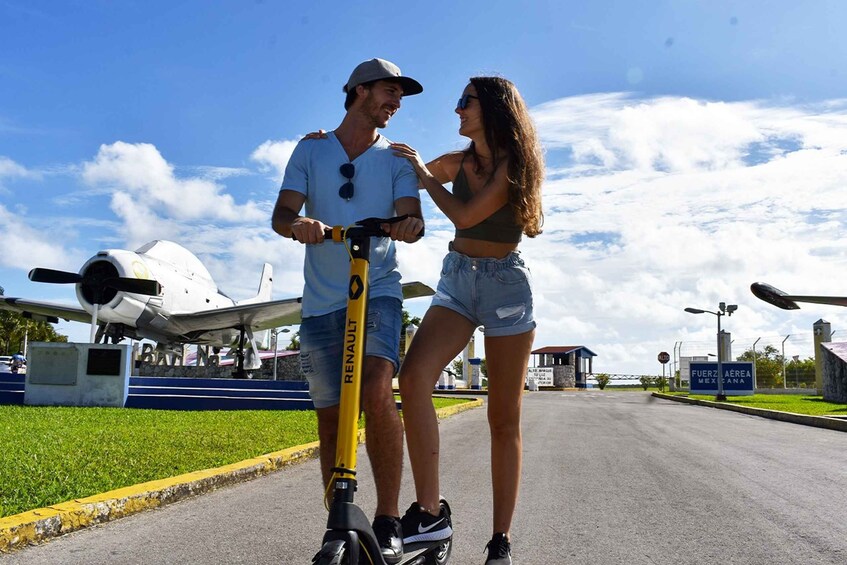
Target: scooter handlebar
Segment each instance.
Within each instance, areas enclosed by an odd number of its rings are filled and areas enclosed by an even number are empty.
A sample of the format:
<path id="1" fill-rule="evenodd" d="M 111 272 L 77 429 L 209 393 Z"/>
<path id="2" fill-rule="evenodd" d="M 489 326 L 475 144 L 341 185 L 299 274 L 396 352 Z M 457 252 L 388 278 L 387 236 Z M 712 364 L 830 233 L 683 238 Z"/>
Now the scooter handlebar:
<path id="1" fill-rule="evenodd" d="M 373 217 L 358 221 L 355 225 L 350 227 L 336 226 L 324 229 L 324 234 L 325 240 L 339 242 L 354 237 L 384 237 L 389 234 L 381 227 L 385 224 L 391 224 L 399 222 L 409 217 L 408 214 L 403 215 L 390 218 L 379 218 Z M 423 226 L 417 236 L 417 240 L 424 236 L 425 228 Z M 292 233 L 291 238 L 297 241 L 296 236 Z"/>

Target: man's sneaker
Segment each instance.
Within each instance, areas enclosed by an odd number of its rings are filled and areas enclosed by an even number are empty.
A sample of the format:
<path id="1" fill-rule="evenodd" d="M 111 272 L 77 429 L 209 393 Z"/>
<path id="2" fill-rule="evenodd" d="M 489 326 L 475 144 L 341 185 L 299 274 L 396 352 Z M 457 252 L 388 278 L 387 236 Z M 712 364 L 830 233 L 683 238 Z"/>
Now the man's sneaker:
<path id="1" fill-rule="evenodd" d="M 502 533 L 496 533 L 486 547 L 488 554 L 485 565 L 511 565 L 512 563 L 510 551 L 511 547 L 506 535 Z"/>
<path id="2" fill-rule="evenodd" d="M 448 539 L 453 533 L 449 512 L 444 504 L 440 504 L 440 511 L 437 517 L 423 510 L 416 501 L 410 507 L 401 520 L 404 543 L 416 543 Z"/>
<path id="3" fill-rule="evenodd" d="M 372 527 L 384 561 L 390 565 L 396 565 L 402 559 L 403 553 L 402 527 L 399 518 L 385 515 L 375 517 Z"/>

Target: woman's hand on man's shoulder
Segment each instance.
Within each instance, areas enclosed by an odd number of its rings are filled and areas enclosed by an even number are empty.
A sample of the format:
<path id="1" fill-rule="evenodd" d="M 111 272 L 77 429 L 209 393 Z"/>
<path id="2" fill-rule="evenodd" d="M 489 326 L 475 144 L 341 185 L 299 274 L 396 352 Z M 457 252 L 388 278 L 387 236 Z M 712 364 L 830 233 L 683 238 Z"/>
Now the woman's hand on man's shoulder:
<path id="1" fill-rule="evenodd" d="M 326 130 L 320 129 L 315 132 L 311 132 L 302 137 L 303 140 L 326 139 L 328 136 Z"/>

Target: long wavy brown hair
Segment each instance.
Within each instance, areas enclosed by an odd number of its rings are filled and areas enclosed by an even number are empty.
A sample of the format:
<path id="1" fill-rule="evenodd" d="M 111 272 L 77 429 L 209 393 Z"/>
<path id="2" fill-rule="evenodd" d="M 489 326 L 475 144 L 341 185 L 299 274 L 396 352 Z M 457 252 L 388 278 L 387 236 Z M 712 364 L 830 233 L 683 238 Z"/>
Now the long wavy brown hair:
<path id="1" fill-rule="evenodd" d="M 543 216 L 541 197 L 541 189 L 544 177 L 544 163 L 541 145 L 533 122 L 523 99 L 513 83 L 501 77 L 471 77 L 470 81 L 476 89 L 482 113 L 485 138 L 492 153 L 492 162 L 497 164 L 504 158 L 508 159 L 507 176 L 509 183 L 509 203 L 514 211 L 516 220 L 528 237 L 534 237 L 542 232 Z M 474 160 L 476 170 L 481 170 L 481 164 L 472 141 L 467 150 Z"/>

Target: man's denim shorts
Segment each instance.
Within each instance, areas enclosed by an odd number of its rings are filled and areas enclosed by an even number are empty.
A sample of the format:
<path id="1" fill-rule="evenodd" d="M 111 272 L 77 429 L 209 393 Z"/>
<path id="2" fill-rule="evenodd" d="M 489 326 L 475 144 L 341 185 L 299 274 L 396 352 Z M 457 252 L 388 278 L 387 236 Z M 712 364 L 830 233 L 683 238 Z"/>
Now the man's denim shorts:
<path id="1" fill-rule="evenodd" d="M 309 393 L 316 408 L 325 408 L 339 404 L 340 400 L 342 365 L 346 315 L 346 308 L 324 315 L 302 319 L 299 331 L 301 349 L 300 354 L 301 369 L 309 381 Z M 393 363 L 396 372 L 399 365 L 399 343 L 402 324 L 402 305 L 400 300 L 392 297 L 379 297 L 370 300 L 368 306 L 367 340 L 365 355 L 384 358 Z"/>
<path id="2" fill-rule="evenodd" d="M 477 326 L 483 326 L 485 335 L 493 337 L 517 335 L 533 330 L 536 326 L 533 313 L 533 301 L 531 275 L 520 256 L 520 251 L 514 251 L 502 259 L 470 257 L 452 250 L 452 242 L 450 251 L 443 260 L 442 272 L 432 304 L 453 310 L 465 317 Z"/>

